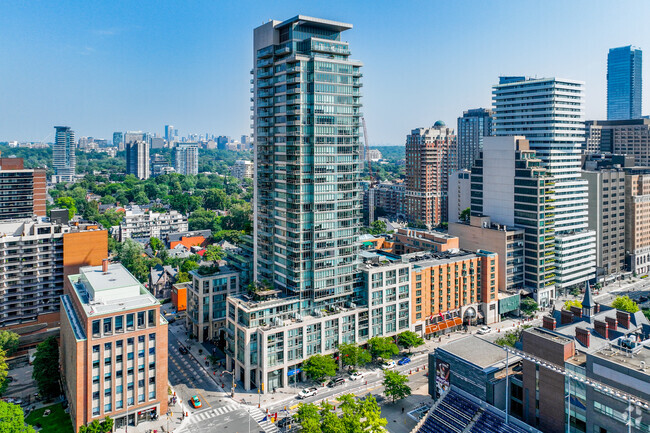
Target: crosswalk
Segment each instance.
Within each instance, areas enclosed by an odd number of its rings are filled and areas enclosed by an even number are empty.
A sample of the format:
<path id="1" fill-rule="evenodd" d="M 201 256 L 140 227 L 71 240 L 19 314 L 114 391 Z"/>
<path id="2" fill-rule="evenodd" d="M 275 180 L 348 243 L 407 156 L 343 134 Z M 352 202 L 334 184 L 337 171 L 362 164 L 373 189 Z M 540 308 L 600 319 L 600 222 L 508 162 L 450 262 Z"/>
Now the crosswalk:
<path id="1" fill-rule="evenodd" d="M 261 426 L 265 433 L 274 433 L 279 431 L 276 425 L 272 422 L 267 417 L 266 413 L 257 407 L 253 407 L 250 411 L 251 417 Z"/>
<path id="2" fill-rule="evenodd" d="M 230 404 L 230 405 L 201 412 L 193 414 L 191 419 L 191 423 L 195 424 L 200 423 L 209 419 L 222 415 L 240 408 L 240 405 L 236 404 Z"/>

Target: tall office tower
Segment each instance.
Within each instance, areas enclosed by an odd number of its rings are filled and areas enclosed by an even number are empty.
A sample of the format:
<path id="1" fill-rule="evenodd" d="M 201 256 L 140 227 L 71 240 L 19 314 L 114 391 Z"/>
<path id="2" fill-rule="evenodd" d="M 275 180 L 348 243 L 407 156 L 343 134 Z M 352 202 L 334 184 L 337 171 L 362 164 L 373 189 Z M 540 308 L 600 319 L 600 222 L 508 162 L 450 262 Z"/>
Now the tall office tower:
<path id="1" fill-rule="evenodd" d="M 22 158 L 0 158 L 0 220 L 4 220 L 22 218 L 30 218 L 35 215 L 45 217 L 46 215 L 46 171 L 43 169 L 24 169 Z"/>
<path id="2" fill-rule="evenodd" d="M 447 128 L 444 122 L 438 120 L 432 128 L 418 128 L 411 131 L 406 140 L 406 216 L 409 221 L 425 224 L 429 228 L 435 227 L 446 221 L 448 212 L 447 207 L 448 179 L 450 174 L 455 170 L 456 158 L 456 137 L 453 129 Z"/>
<path id="3" fill-rule="evenodd" d="M 639 48 L 632 46 L 624 46 L 626 47 L 613 48 L 609 50 L 607 66 L 607 120 L 620 120 L 637 119 L 642 116 L 642 52 Z"/>
<path id="4" fill-rule="evenodd" d="M 555 278 L 554 233 L 553 225 L 555 209 L 554 204 L 553 179 L 549 176 L 548 171 L 541 166 L 542 162 L 530 148 L 527 140 L 520 136 L 506 137 L 485 137 L 483 150 L 475 161 L 471 171 L 471 216 L 476 217 L 490 217 L 490 221 L 508 228 L 524 229 L 524 256 L 530 260 L 524 260 L 524 285 L 533 292 L 538 303 L 546 307 L 554 297 Z M 461 239 L 472 233 L 471 229 L 462 230 Z M 506 273 L 515 272 L 513 268 Z"/>
<path id="5" fill-rule="evenodd" d="M 198 144 L 194 143 L 186 143 L 184 144 L 177 144 L 175 151 L 175 165 L 174 167 L 177 173 L 185 175 L 198 175 Z"/>
<path id="6" fill-rule="evenodd" d="M 150 176 L 150 157 L 149 159 L 150 146 L 145 133 L 140 137 L 136 137 L 136 134 L 128 135 L 131 133 L 127 133 L 128 140 L 127 140 L 125 145 L 126 149 L 126 173 L 135 175 L 138 179 L 148 179 Z"/>
<path id="7" fill-rule="evenodd" d="M 124 136 L 123 132 L 114 132 L 113 135 L 113 146 L 118 148 L 118 150 L 123 150 L 124 146 Z"/>
<path id="8" fill-rule="evenodd" d="M 221 136 L 217 137 L 217 149 L 220 150 L 225 150 L 227 149 L 227 145 L 229 141 L 229 137 L 225 136 Z"/>
<path id="9" fill-rule="evenodd" d="M 169 142 L 174 141 L 175 137 L 174 132 L 175 132 L 174 127 L 173 125 L 165 125 L 165 132 L 164 137 L 167 142 Z"/>
<path id="10" fill-rule="evenodd" d="M 457 142 L 457 148 L 458 158 L 457 169 L 470 169 L 474 161 L 478 156 L 483 147 L 483 137 L 493 135 L 493 120 L 494 112 L 489 109 L 479 108 L 477 109 L 471 109 L 463 113 L 463 117 L 458 117 Z"/>
<path id="11" fill-rule="evenodd" d="M 580 176 L 581 160 L 580 150 L 584 139 L 583 102 L 583 82 L 552 78 L 501 77 L 498 85 L 493 87 L 493 101 L 495 113 L 494 127 L 496 136 L 524 135 L 528 141 L 555 184 L 554 206 L 555 210 L 554 224 L 555 236 L 551 236 L 555 245 L 556 273 L 555 280 L 557 288 L 564 289 L 575 286 L 594 277 L 595 273 L 595 233 L 588 230 L 588 191 L 587 182 Z"/>
<path id="12" fill-rule="evenodd" d="M 55 170 L 55 175 L 54 179 L 55 183 L 60 182 L 69 182 L 74 181 L 75 177 L 76 158 L 75 151 L 75 144 L 74 133 L 69 126 L 55 126 L 56 132 L 55 141 L 53 149 L 53 166 Z"/>

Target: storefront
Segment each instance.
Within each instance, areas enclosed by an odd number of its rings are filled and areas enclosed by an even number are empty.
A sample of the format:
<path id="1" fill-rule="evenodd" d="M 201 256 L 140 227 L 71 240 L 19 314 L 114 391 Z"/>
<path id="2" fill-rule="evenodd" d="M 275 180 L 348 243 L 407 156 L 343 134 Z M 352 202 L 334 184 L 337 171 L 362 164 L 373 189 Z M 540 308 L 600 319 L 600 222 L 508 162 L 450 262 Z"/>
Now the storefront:
<path id="1" fill-rule="evenodd" d="M 427 324 L 425 326 L 425 338 L 431 338 L 450 333 L 455 331 L 460 330 L 463 324 L 463 320 L 457 316 L 453 317 L 449 315 L 447 319 L 440 316 L 432 317 L 427 320 Z"/>

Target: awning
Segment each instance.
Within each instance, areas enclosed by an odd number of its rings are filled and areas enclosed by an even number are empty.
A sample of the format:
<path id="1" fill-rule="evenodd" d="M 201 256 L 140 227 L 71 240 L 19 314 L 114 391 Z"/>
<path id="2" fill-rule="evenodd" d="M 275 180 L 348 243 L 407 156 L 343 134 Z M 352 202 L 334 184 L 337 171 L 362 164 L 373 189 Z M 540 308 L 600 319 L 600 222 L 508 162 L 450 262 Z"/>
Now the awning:
<path id="1" fill-rule="evenodd" d="M 453 320 L 453 325 L 451 326 L 455 326 L 462 325 L 462 319 L 458 317 L 455 317 Z"/>
<path id="2" fill-rule="evenodd" d="M 425 334 L 432 334 L 438 331 L 439 329 L 437 324 L 432 324 L 434 325 L 426 325 L 425 330 Z"/>
<path id="3" fill-rule="evenodd" d="M 440 331 L 441 330 L 447 329 L 447 322 L 449 321 L 445 321 L 437 324 Z"/>

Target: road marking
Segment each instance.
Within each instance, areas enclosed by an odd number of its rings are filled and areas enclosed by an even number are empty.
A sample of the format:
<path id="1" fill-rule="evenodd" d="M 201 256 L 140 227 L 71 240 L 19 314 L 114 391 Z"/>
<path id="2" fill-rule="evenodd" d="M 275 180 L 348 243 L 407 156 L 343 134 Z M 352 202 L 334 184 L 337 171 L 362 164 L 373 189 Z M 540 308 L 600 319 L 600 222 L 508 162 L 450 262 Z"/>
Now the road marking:
<path id="1" fill-rule="evenodd" d="M 213 407 L 211 405 L 199 391 L 198 395 L 200 395 L 203 401 L 207 404 L 208 404 L 209 407 Z M 193 386 L 194 388 L 194 385 Z"/>

